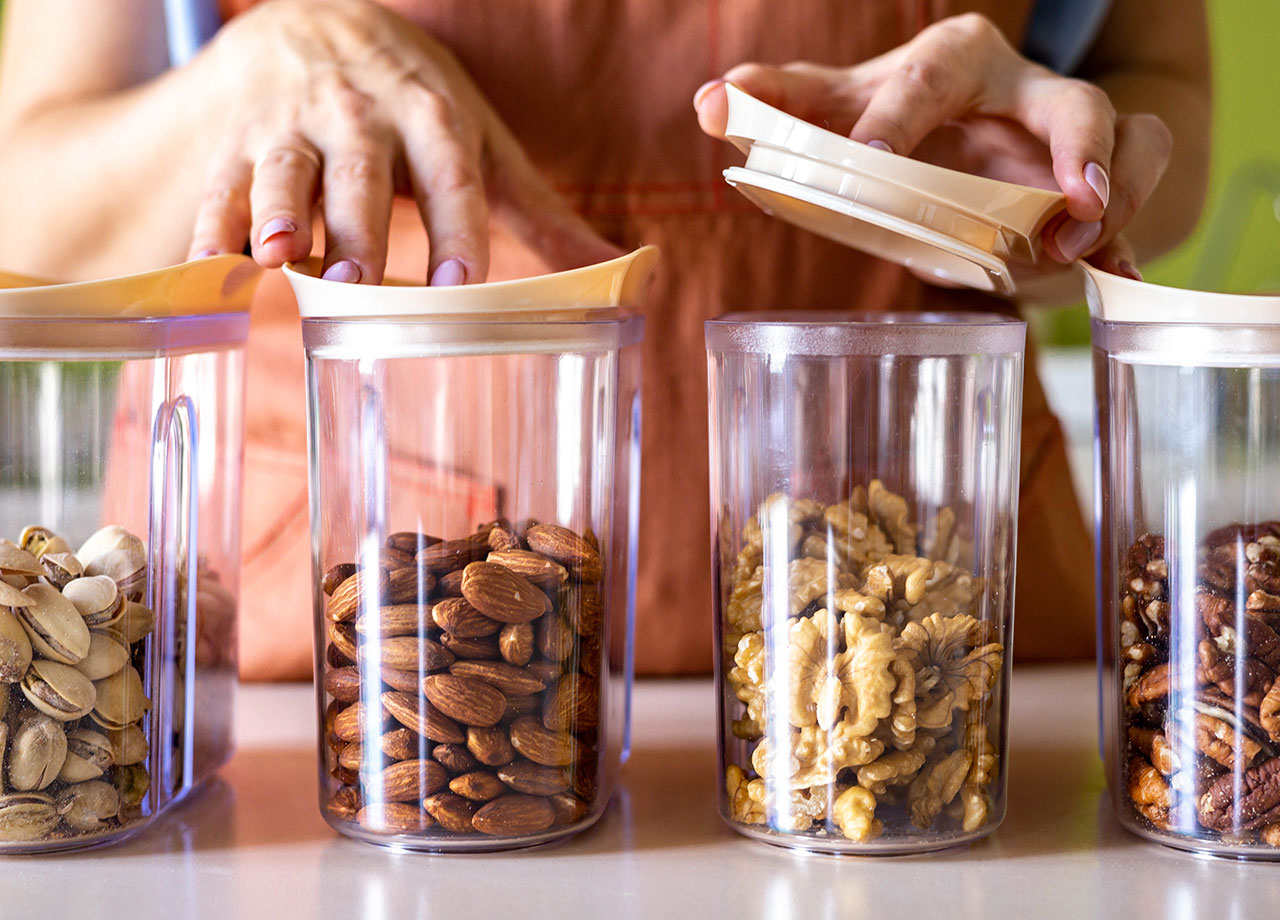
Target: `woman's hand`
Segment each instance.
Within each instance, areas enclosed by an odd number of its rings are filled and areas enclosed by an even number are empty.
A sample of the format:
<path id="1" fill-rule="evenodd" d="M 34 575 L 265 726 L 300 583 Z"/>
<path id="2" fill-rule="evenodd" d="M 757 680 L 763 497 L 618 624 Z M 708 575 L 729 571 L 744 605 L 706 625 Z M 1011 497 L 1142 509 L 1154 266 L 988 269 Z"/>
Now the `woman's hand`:
<path id="1" fill-rule="evenodd" d="M 1043 228 L 1044 250 L 1057 265 L 1043 261 L 1034 268 L 1017 266 L 1019 278 L 1065 271 L 1063 266 L 1083 257 L 1106 270 L 1139 278 L 1133 253 L 1120 233 L 1151 194 L 1170 159 L 1171 134 L 1160 119 L 1152 115 L 1117 115 L 1105 93 L 1091 84 L 1058 75 L 1021 57 L 991 21 L 973 13 L 938 21 L 901 47 L 848 69 L 800 63 L 777 68 L 745 63 L 699 89 L 694 102 L 703 131 L 722 138 L 728 113 L 723 81 L 732 81 L 746 91 L 797 116 L 877 147 L 964 171 L 1033 186 L 1061 189 L 1067 198 L 1067 213 Z"/>
<path id="2" fill-rule="evenodd" d="M 225 81 L 233 102 L 221 142 L 214 149 L 190 248 L 191 257 L 241 251 L 247 238 L 257 261 L 270 268 L 311 253 L 313 213 L 322 211 L 325 231 L 324 277 L 339 281 L 379 283 L 384 272 L 392 197 L 397 191 L 414 196 L 430 241 L 429 283 L 454 284 L 483 281 L 488 270 L 489 206 L 555 267 L 570 267 L 614 256 L 617 250 L 596 235 L 541 178 L 510 133 L 451 54 L 414 25 L 368 0 L 269 0 L 228 23 L 198 62 L 216 80 Z"/>

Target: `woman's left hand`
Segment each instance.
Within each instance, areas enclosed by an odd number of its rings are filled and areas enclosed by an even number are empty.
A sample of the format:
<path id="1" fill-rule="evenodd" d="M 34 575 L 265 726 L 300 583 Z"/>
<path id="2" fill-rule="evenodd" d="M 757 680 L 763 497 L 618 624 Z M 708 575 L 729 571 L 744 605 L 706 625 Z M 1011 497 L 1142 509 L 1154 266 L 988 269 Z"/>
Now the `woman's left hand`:
<path id="1" fill-rule="evenodd" d="M 1068 211 L 1043 228 L 1043 249 L 1052 261 L 1042 259 L 1036 266 L 1015 265 L 1018 279 L 1062 272 L 1080 257 L 1107 271 L 1139 278 L 1133 252 L 1120 233 L 1151 194 L 1168 163 L 1173 141 L 1164 123 L 1153 114 L 1117 115 L 1105 92 L 1087 82 L 1061 76 L 1020 56 L 991 20 L 972 12 L 936 22 L 899 48 L 855 66 L 840 68 L 797 63 L 779 67 L 743 63 L 700 89 L 693 100 L 702 129 L 723 138 L 727 116 L 726 80 L 752 95 L 804 119 L 882 149 L 975 174 L 1064 192 Z"/>

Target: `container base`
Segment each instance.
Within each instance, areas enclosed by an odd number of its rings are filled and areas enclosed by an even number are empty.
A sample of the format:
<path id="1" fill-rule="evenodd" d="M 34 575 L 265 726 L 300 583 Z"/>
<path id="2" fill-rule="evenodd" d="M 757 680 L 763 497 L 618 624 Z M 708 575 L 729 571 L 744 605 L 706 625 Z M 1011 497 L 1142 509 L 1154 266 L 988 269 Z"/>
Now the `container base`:
<path id="1" fill-rule="evenodd" d="M 322 812 L 326 822 L 343 836 L 397 852 L 441 855 L 471 853 L 489 853 L 551 846 L 588 829 L 597 823 L 608 806 L 574 824 L 553 828 L 541 833 L 516 837 L 491 837 L 478 834 L 471 835 L 428 836 L 420 834 L 387 834 L 369 830 L 353 821 L 342 821 Z"/>
<path id="2" fill-rule="evenodd" d="M 1280 862 L 1280 849 L 1263 844 L 1229 844 L 1209 838 L 1195 838 L 1175 835 L 1138 826 L 1120 818 L 1119 822 L 1122 828 L 1138 837 L 1184 853 L 1203 858 L 1219 859 L 1246 862 Z"/>
<path id="3" fill-rule="evenodd" d="M 851 856 L 885 857 L 914 855 L 964 847 L 994 832 L 1001 822 L 993 822 L 980 830 L 971 833 L 941 837 L 895 841 L 891 839 L 860 842 L 833 837 L 811 836 L 780 832 L 726 820 L 732 829 L 743 836 L 774 846 L 825 855 L 846 857 Z"/>

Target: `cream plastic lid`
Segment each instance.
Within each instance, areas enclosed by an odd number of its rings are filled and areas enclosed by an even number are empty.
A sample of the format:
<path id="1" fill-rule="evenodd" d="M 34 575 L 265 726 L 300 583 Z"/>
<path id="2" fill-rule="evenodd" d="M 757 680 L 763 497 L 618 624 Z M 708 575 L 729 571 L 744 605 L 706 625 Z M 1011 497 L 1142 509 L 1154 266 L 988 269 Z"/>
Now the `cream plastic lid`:
<path id="1" fill-rule="evenodd" d="M 75 319 L 157 319 L 247 312 L 262 271 L 251 258 L 241 255 L 219 255 L 142 273 L 93 281 L 62 283 L 0 271 L 0 322 L 10 318 L 50 320 Z"/>
<path id="2" fill-rule="evenodd" d="M 533 319 L 532 314 L 554 314 L 557 318 L 582 317 L 596 310 L 637 305 L 660 254 L 656 246 L 646 246 L 613 260 L 566 271 L 521 279 L 456 286 L 429 286 L 394 280 L 385 280 L 381 286 L 327 281 L 319 277 L 320 261 L 316 259 L 286 265 L 284 271 L 294 291 L 302 318 L 339 320 L 477 317 Z"/>
<path id="3" fill-rule="evenodd" d="M 1106 272 L 1084 263 L 1079 263 L 1086 275 L 1086 294 L 1091 316 L 1107 322 L 1155 324 L 1187 324 L 1221 326 L 1257 326 L 1280 327 L 1280 296 L 1264 295 L 1228 294 L 1173 288 L 1136 280 Z"/>
<path id="4" fill-rule="evenodd" d="M 1067 207 L 1063 194 L 970 175 L 879 150 L 791 116 L 729 84 L 727 138 L 748 156 L 745 166 L 725 169 L 725 179 L 761 208 L 789 222 L 842 243 L 944 280 L 1009 295 L 1015 289 L 1006 261 L 1012 257 L 1034 262 L 1040 255 L 1039 234 L 1047 221 Z"/>

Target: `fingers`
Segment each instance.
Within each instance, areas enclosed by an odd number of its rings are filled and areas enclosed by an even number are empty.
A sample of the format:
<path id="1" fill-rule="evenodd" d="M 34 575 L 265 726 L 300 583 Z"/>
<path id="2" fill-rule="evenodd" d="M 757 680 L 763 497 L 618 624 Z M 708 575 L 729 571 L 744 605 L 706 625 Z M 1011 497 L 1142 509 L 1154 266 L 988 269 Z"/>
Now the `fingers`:
<path id="1" fill-rule="evenodd" d="M 488 210 L 480 167 L 479 139 L 464 129 L 449 103 L 437 94 L 423 88 L 415 93 L 415 100 L 401 127 L 409 179 L 430 243 L 430 260 L 426 278 L 432 285 L 448 285 L 483 281 L 487 275 L 489 257 Z"/>
<path id="2" fill-rule="evenodd" d="M 312 245 L 311 216 L 321 169 L 319 153 L 302 137 L 289 136 L 267 146 L 267 152 L 256 162 L 250 194 L 253 226 L 250 238 L 255 259 L 265 267 L 278 267 L 286 262 L 303 259 L 310 253 Z"/>
<path id="3" fill-rule="evenodd" d="M 1168 164 L 1172 148 L 1172 137 L 1168 129 L 1158 117 L 1144 114 L 1121 117 L 1116 124 L 1116 145 L 1112 163 L 1112 184 L 1110 200 L 1102 220 L 1101 241 L 1110 241 L 1127 225 L 1153 192 Z"/>
<path id="4" fill-rule="evenodd" d="M 188 257 L 192 259 L 221 254 L 242 252 L 249 233 L 251 222 L 249 199 L 249 190 L 252 179 L 252 166 L 248 160 L 229 149 L 216 160 L 197 210 Z"/>
<path id="5" fill-rule="evenodd" d="M 1128 277 L 1134 280 L 1143 280 L 1140 272 L 1136 266 L 1136 258 L 1133 250 L 1123 236 L 1116 236 L 1088 257 L 1087 261 L 1096 267 L 1108 272 Z"/>
<path id="6" fill-rule="evenodd" d="M 702 130 L 712 136 L 723 138 L 727 119 L 727 99 L 723 88 L 724 82 L 732 82 L 749 94 L 799 118 L 817 123 L 839 133 L 847 133 L 869 94 L 864 91 L 860 105 L 858 99 L 858 81 L 851 79 L 851 69 L 827 67 L 801 62 L 778 67 L 749 63 L 736 66 L 719 79 L 705 84 L 695 93 L 694 104 Z"/>

